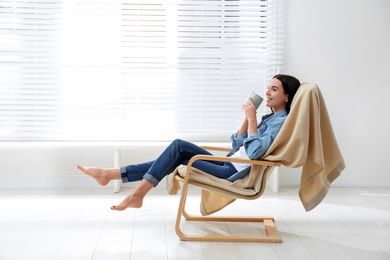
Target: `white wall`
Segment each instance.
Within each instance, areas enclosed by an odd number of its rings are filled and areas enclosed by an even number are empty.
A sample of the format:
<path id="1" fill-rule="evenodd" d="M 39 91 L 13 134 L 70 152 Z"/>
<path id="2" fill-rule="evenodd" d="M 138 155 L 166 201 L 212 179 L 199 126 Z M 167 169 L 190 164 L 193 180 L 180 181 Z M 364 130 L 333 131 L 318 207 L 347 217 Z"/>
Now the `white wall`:
<path id="1" fill-rule="evenodd" d="M 335 182 L 334 186 L 367 186 L 390 187 L 390 171 L 387 163 L 390 159 L 389 144 L 390 122 L 389 118 L 390 82 L 390 1 L 386 0 L 345 0 L 341 1 L 331 0 L 324 1 L 316 0 L 285 0 L 285 7 L 286 20 L 285 25 L 285 64 L 283 72 L 297 76 L 302 81 L 317 82 L 324 95 L 338 142 L 346 163 L 346 169 Z M 295 171 L 281 169 L 281 183 L 285 185 L 297 185 L 299 181 L 299 174 Z"/>
<path id="2" fill-rule="evenodd" d="M 72 148 L 62 148 L 48 149 L 44 148 L 32 149 L 1 149 L 0 145 L 0 188 L 73 188 L 94 187 L 98 188 L 99 186 L 93 179 L 80 172 L 77 168 L 77 164 L 88 166 L 93 166 L 107 168 L 112 168 L 114 165 L 114 149 L 96 148 L 82 148 L 78 149 Z M 156 159 L 170 142 L 156 142 L 153 146 L 149 145 L 145 147 L 138 145 L 131 148 L 121 150 L 120 165 L 126 165 L 140 163 Z M 228 147 L 229 143 L 211 143 L 212 146 L 221 146 Z M 129 183 L 122 185 L 125 187 L 135 187 L 138 183 Z M 164 179 L 158 187 L 165 187 L 165 181 Z M 219 152 L 213 154 L 222 156 L 227 153 Z M 107 186 L 113 187 L 113 182 Z M 206 143 L 197 143 L 203 145 Z"/>
<path id="3" fill-rule="evenodd" d="M 97 183 L 89 177 L 83 174 L 76 168 L 77 164 L 88 166 L 93 166 L 107 168 L 112 168 L 114 165 L 114 149 L 93 149 L 89 148 L 85 149 L 66 148 L 64 149 L 0 149 L 0 155 L 1 159 L 0 168 L 0 188 L 37 188 L 56 187 L 60 188 L 73 187 L 77 188 L 86 187 L 99 187 Z M 138 163 L 155 159 L 163 150 L 164 146 L 156 144 L 156 146 L 143 148 L 137 147 L 130 149 L 121 151 L 121 165 L 126 165 Z M 127 184 L 123 186 L 135 186 L 135 184 Z M 113 186 L 113 183 L 107 186 Z"/>
<path id="4" fill-rule="evenodd" d="M 390 154 L 388 148 L 390 127 L 388 102 L 390 91 L 390 15 L 390 0 L 345 0 L 341 1 L 331 0 L 324 1 L 314 0 L 285 0 L 286 19 L 285 30 L 285 64 L 283 72 L 297 76 L 302 81 L 316 82 L 323 91 L 338 142 L 346 162 L 346 169 L 333 185 L 337 186 L 390 187 L 390 176 L 387 163 Z M 102 167 L 111 167 L 113 163 L 113 151 L 92 149 L 80 150 L 75 149 L 57 150 L 8 150 L 0 148 L 0 187 L 97 187 L 96 183 L 78 172 L 75 164 L 96 165 Z M 153 159 L 162 151 L 162 147 L 123 151 L 122 164 L 128 164 Z M 299 170 L 281 168 L 281 186 L 299 185 Z"/>

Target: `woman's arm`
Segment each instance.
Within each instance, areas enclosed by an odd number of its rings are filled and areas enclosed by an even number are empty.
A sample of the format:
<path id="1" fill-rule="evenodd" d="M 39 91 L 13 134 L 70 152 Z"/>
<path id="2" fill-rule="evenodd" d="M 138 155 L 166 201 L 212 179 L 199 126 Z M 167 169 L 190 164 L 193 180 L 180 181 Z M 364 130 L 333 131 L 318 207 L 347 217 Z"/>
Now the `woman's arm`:
<path id="1" fill-rule="evenodd" d="M 251 159 L 257 159 L 263 156 L 269 148 L 275 139 L 279 132 L 287 116 L 283 116 L 281 117 L 277 117 L 265 123 L 264 127 L 265 131 L 261 133 L 257 132 L 252 134 L 245 139 L 243 143 L 245 147 L 247 155 Z"/>
<path id="2" fill-rule="evenodd" d="M 243 134 L 247 133 L 248 127 L 248 121 L 245 116 L 244 122 L 243 122 L 241 127 L 237 134 L 237 138 L 239 136 L 245 135 Z"/>
<path id="3" fill-rule="evenodd" d="M 257 119 L 255 118 L 251 120 L 248 120 L 248 136 L 249 136 L 254 133 L 257 133 Z"/>
<path id="4" fill-rule="evenodd" d="M 250 129 L 249 133 L 250 132 L 257 132 L 257 127 L 256 110 L 253 103 L 251 99 L 250 99 L 252 103 L 251 104 L 253 105 L 243 105 L 242 108 L 246 115 L 244 121 L 241 126 L 241 127 L 238 132 L 232 135 L 230 139 L 232 140 L 232 146 L 233 150 L 243 145 L 243 141 L 249 136 L 248 129 Z M 255 121 L 252 121 L 254 117 Z M 246 111 L 246 110 L 250 110 L 251 111 Z M 250 120 L 247 119 L 250 118 Z"/>

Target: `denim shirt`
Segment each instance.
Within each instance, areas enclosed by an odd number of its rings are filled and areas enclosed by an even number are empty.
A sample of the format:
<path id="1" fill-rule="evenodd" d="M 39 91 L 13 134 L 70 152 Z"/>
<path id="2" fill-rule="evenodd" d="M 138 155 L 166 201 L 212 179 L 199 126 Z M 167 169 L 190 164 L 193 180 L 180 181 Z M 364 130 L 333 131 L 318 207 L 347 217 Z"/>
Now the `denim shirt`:
<path id="1" fill-rule="evenodd" d="M 247 154 L 250 159 L 257 159 L 263 156 L 271 145 L 275 139 L 281 128 L 287 116 L 286 110 L 283 110 L 271 115 L 267 115 L 262 117 L 262 121 L 257 125 L 257 132 L 252 134 L 248 137 L 247 133 L 237 137 L 238 132 L 232 135 L 230 139 L 232 140 L 232 150 L 227 156 L 229 157 L 239 150 L 241 146 L 244 146 Z M 235 174 L 228 178 L 229 181 L 233 181 L 242 178 L 249 173 L 251 166 L 250 166 L 245 169 Z"/>

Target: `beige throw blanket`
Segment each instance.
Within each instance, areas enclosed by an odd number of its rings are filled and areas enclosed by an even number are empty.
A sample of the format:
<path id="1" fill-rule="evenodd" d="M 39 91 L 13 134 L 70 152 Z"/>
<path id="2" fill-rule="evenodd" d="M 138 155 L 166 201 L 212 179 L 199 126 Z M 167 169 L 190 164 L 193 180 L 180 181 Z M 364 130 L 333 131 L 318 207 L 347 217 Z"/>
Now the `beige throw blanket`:
<path id="1" fill-rule="evenodd" d="M 292 103 L 291 110 L 284 124 L 275 140 L 263 158 L 264 160 L 277 161 L 288 167 L 302 167 L 302 171 L 299 192 L 300 199 L 306 211 L 312 210 L 323 200 L 327 193 L 331 183 L 337 178 L 345 167 L 344 161 L 337 143 L 322 94 L 317 85 L 310 83 L 303 83 L 296 94 Z M 231 203 L 235 199 L 229 199 L 223 198 L 218 195 L 210 195 L 208 191 L 202 191 L 202 195 L 201 210 L 204 215 L 210 214 L 222 208 Z M 215 181 L 227 184 L 229 190 L 233 188 L 244 189 L 252 189 L 253 183 L 248 182 L 248 180 L 257 180 L 257 177 L 262 174 L 258 169 L 252 169 L 250 173 L 244 178 L 233 183 L 226 180 L 219 179 Z M 174 194 L 178 191 L 179 185 L 173 176 L 178 173 L 179 168 L 173 174 L 169 176 L 167 187 L 169 193 Z"/>

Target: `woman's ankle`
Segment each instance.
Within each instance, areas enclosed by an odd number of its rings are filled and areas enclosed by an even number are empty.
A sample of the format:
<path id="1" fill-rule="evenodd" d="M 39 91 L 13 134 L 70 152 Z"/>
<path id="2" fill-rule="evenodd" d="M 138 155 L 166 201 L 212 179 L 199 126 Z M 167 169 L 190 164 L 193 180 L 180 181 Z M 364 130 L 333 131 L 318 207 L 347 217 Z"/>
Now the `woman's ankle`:
<path id="1" fill-rule="evenodd" d="M 122 178 L 120 171 L 120 169 L 102 169 L 102 174 L 104 177 L 105 178 L 110 181 L 113 180 L 118 180 Z"/>

